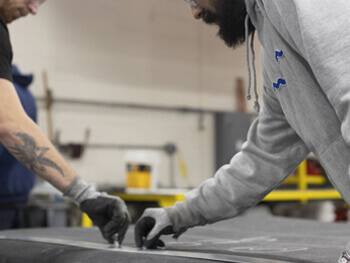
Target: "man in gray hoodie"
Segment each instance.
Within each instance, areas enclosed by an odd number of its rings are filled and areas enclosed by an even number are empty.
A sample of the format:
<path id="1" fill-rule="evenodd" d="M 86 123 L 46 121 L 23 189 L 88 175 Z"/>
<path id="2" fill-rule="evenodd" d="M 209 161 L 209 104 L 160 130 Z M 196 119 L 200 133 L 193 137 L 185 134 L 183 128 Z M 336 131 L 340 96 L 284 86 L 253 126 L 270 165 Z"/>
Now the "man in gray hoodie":
<path id="1" fill-rule="evenodd" d="M 178 236 L 189 228 L 235 217 L 247 209 L 255 205 L 287 178 L 307 156 L 311 151 L 318 157 L 330 180 L 348 204 L 350 200 L 350 180 L 349 175 L 350 153 L 350 21 L 348 17 L 350 13 L 350 2 L 346 0 L 195 0 L 188 0 L 195 18 L 202 19 L 207 23 L 219 25 L 219 36 L 231 47 L 235 47 L 245 41 L 247 46 L 247 59 L 249 70 L 249 39 L 251 39 L 251 48 L 254 66 L 253 38 L 256 31 L 263 48 L 262 52 L 263 76 L 263 107 L 258 118 L 251 126 L 245 143 L 240 152 L 235 155 L 229 163 L 218 170 L 214 177 L 206 181 L 186 195 L 184 202 L 177 202 L 173 207 L 154 209 L 147 209 L 135 227 L 135 240 L 138 247 L 154 248 L 165 245 L 159 238 L 162 234 L 174 234 Z M 338 262 L 350 262 L 350 243 Z M 256 91 L 255 110 L 260 110 Z"/>

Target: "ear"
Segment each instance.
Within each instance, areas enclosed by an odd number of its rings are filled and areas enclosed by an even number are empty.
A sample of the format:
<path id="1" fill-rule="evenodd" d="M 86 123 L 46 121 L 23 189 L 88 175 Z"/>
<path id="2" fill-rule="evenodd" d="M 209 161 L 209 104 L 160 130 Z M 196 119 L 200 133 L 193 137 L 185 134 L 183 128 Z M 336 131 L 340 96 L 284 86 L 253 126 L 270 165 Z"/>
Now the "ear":
<path id="1" fill-rule="evenodd" d="M 202 18 L 204 9 L 202 7 L 198 6 L 191 6 L 192 14 L 193 12 L 193 17 L 196 19 L 200 19 Z"/>

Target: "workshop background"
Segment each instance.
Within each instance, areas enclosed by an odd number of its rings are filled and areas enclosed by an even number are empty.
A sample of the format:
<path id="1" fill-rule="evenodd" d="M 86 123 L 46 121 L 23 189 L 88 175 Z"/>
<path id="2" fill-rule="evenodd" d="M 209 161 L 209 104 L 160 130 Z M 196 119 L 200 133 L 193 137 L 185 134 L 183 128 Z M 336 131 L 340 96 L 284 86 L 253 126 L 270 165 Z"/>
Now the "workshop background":
<path id="1" fill-rule="evenodd" d="M 244 45 L 234 51 L 226 47 L 222 40 L 217 37 L 217 29 L 194 20 L 190 8 L 183 1 L 165 0 L 105 0 L 101 1 L 83 0 L 46 1 L 40 8 L 38 15 L 17 21 L 9 26 L 14 51 L 14 63 L 25 73 L 34 73 L 35 77 L 31 90 L 37 100 L 39 112 L 38 124 L 54 142 L 70 164 L 80 176 L 100 189 L 111 189 L 124 193 L 130 177 L 150 173 L 155 181 L 153 190 L 167 189 L 168 193 L 182 193 L 213 176 L 218 166 L 228 161 L 230 156 L 240 149 L 251 121 L 257 116 L 253 109 L 253 102 L 245 99 L 245 91 L 247 84 L 246 54 Z M 342 201 L 338 193 L 332 189 L 313 156 L 309 158 L 283 188 L 289 192 L 275 192 L 266 202 L 277 215 L 298 216 L 333 222 L 338 215 L 341 220 L 346 220 L 347 209 Z M 260 43 L 255 41 L 257 81 L 260 95 L 262 89 L 260 56 Z M 55 214 L 53 226 L 60 225 Z M 320 192 L 308 192 L 309 188 Z M 137 163 L 142 167 L 134 168 Z M 54 197 L 50 202 L 58 201 Z"/>
<path id="2" fill-rule="evenodd" d="M 244 47 L 234 52 L 216 36 L 217 30 L 193 19 L 190 9 L 183 1 L 106 0 L 102 2 L 81 0 L 61 0 L 59 1 L 48 1 L 41 7 L 38 15 L 17 21 L 10 26 L 11 38 L 15 52 L 14 61 L 24 72 L 32 72 L 36 75 L 31 89 L 37 98 L 44 98 L 42 71 L 47 69 L 50 87 L 54 98 L 64 98 L 136 105 L 141 106 L 156 106 L 174 110 L 149 110 L 141 108 L 115 107 L 98 107 L 56 103 L 52 109 L 54 131 L 59 131 L 61 143 L 83 143 L 86 128 L 91 128 L 90 143 L 103 144 L 120 144 L 161 146 L 167 143 L 174 143 L 182 152 L 186 163 L 192 187 L 212 176 L 215 170 L 214 163 L 214 123 L 213 114 L 203 113 L 203 129 L 198 128 L 199 114 L 191 112 L 184 114 L 175 110 L 184 108 L 217 111 L 232 111 L 236 110 L 235 86 L 237 77 L 247 79 Z M 117 150 L 89 149 L 81 159 L 70 162 L 74 169 L 87 180 L 99 183 L 125 184 L 124 151 Z M 159 182 L 166 187 L 169 183 L 169 160 L 165 154 L 161 154 Z M 43 102 L 39 106 L 39 125 L 47 132 L 46 112 Z M 176 165 L 176 187 L 187 187 L 187 184 Z"/>

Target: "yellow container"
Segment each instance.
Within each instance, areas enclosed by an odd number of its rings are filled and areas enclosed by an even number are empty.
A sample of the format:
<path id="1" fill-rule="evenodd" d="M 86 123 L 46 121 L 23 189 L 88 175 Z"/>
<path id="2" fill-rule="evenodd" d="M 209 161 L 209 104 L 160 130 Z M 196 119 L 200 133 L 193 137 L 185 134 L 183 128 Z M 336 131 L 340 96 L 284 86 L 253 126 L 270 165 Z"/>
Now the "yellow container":
<path id="1" fill-rule="evenodd" d="M 132 163 L 128 164 L 126 186 L 129 188 L 144 188 L 149 189 L 151 186 L 151 177 L 152 177 L 151 173 L 151 169 L 149 165 L 145 165 Z"/>
<path id="2" fill-rule="evenodd" d="M 146 172 L 135 171 L 131 172 L 128 172 L 127 177 L 127 187 L 132 188 L 150 188 L 151 180 L 151 176 L 150 172 Z"/>

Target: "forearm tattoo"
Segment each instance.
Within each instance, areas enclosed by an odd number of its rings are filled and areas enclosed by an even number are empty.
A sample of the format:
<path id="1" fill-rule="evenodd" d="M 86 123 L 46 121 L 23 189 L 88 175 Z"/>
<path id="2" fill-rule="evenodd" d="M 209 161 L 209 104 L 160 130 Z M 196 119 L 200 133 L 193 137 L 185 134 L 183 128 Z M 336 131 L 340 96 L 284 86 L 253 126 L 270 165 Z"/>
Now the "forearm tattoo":
<path id="1" fill-rule="evenodd" d="M 13 147 L 8 147 L 9 151 L 23 164 L 27 166 L 34 172 L 45 172 L 46 170 L 45 166 L 50 167 L 56 169 L 64 178 L 64 174 L 62 170 L 56 163 L 49 159 L 44 157 L 44 156 L 50 149 L 46 147 L 38 147 L 34 139 L 30 135 L 23 133 L 15 133 L 13 134 L 22 140 L 23 144 L 17 144 Z"/>

